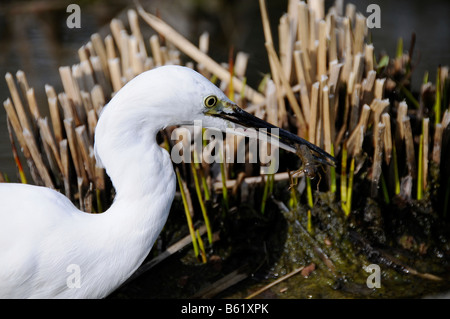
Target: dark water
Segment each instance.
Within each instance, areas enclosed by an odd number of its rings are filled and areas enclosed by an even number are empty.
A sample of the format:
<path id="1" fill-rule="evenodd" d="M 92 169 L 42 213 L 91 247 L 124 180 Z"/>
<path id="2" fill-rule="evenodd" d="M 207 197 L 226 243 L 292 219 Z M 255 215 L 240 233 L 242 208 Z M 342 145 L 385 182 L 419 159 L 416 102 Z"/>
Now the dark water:
<path id="1" fill-rule="evenodd" d="M 44 86 L 47 83 L 53 85 L 58 93 L 62 90 L 58 70 L 58 66 L 71 65 L 78 61 L 77 51 L 80 46 L 88 41 L 92 33 L 102 31 L 105 35 L 110 20 L 128 6 L 133 6 L 133 2 L 123 0 L 107 1 L 103 0 L 91 1 L 40 1 L 1 1 L 0 6 L 0 75 L 10 71 L 14 75 L 19 69 L 25 71 L 30 85 L 35 88 L 39 104 L 46 106 Z M 269 69 L 268 67 L 258 1 L 254 0 L 233 1 L 225 0 L 155 0 L 141 2 L 145 8 L 151 12 L 158 10 L 162 18 L 193 42 L 197 43 L 199 35 L 204 31 L 210 32 L 210 54 L 218 61 L 227 61 L 230 47 L 233 46 L 235 51 L 244 51 L 250 54 L 250 58 L 247 73 L 250 85 L 254 86 Z M 413 60 L 417 63 L 413 82 L 417 88 L 426 70 L 430 70 L 430 78 L 434 83 L 437 65 L 450 65 L 450 35 L 448 15 L 450 11 L 450 2 L 445 0 L 435 1 L 410 1 L 364 0 L 354 2 L 359 11 L 367 15 L 366 8 L 371 3 L 377 3 L 381 9 L 381 28 L 371 30 L 376 52 L 384 50 L 391 56 L 395 54 L 396 43 L 399 37 L 403 37 L 405 51 L 409 48 L 412 31 L 416 33 L 416 46 Z M 16 172 L 6 127 L 5 114 L 2 107 L 0 111 L 0 171 L 8 174 L 11 180 L 16 181 Z M 287 0 L 267 0 L 275 40 L 278 20 L 287 7 Z M 78 3 L 81 8 L 81 29 L 69 29 L 66 24 L 67 17 L 66 8 L 69 3 Z M 2 102 L 9 96 L 5 81 L 0 79 L 0 98 Z M 333 1 L 326 1 L 327 8 Z"/>

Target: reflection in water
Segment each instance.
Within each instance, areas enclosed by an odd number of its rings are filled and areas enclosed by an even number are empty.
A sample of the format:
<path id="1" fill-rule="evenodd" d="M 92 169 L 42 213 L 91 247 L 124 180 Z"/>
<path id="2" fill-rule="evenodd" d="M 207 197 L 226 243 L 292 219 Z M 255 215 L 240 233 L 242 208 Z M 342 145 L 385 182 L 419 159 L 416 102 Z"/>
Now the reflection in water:
<path id="1" fill-rule="evenodd" d="M 30 86 L 35 88 L 39 105 L 46 105 L 44 87 L 46 83 L 53 85 L 57 92 L 63 91 L 58 71 L 58 66 L 74 64 L 77 60 L 77 51 L 80 46 L 88 41 L 92 33 L 99 32 L 104 36 L 109 32 L 108 24 L 111 19 L 134 2 L 125 0 L 103 1 L 104 0 L 78 2 L 81 8 L 81 29 L 69 29 L 66 25 L 67 14 L 66 9 L 67 5 L 78 1 L 59 1 L 37 0 L 39 1 L 5 2 L 0 3 L 0 72 L 2 76 L 7 72 L 14 74 L 20 69 L 26 73 Z M 250 54 L 248 69 L 249 84 L 255 87 L 269 69 L 260 19 L 258 1 L 216 0 L 151 0 L 140 1 L 149 12 L 158 11 L 161 17 L 195 44 L 202 31 L 210 32 L 210 54 L 216 61 L 228 61 L 229 47 L 234 47 L 234 51 L 244 51 Z M 358 10 L 365 14 L 367 6 L 371 3 L 377 3 L 381 9 L 381 29 L 371 30 L 377 54 L 384 49 L 391 57 L 395 52 L 397 38 L 403 37 L 405 51 L 409 46 L 412 31 L 416 33 L 416 45 L 414 61 L 418 62 L 413 77 L 413 84 L 417 88 L 426 70 L 430 70 L 430 79 L 434 79 L 437 66 L 450 64 L 450 33 L 447 14 L 450 10 L 450 3 L 444 0 L 431 2 L 417 1 L 360 0 L 355 2 Z M 2 108 L 0 112 L 0 171 L 8 174 L 12 181 L 17 181 L 6 125 L 6 115 Z M 288 0 L 266 0 L 272 22 L 272 32 L 276 41 L 278 20 L 286 9 Z M 0 98 L 2 103 L 9 95 L 5 81 L 0 78 Z M 143 28 L 143 32 L 150 34 L 151 30 Z M 327 5 L 333 1 L 324 1 Z"/>

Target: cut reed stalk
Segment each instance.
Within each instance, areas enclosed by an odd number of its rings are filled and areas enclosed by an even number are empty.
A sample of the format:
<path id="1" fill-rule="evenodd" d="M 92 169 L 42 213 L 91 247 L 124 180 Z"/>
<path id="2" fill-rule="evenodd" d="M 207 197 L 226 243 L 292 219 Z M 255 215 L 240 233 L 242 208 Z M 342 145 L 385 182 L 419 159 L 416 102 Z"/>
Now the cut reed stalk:
<path id="1" fill-rule="evenodd" d="M 64 189 L 65 193 L 68 198 L 72 198 L 71 193 L 71 188 L 69 172 L 70 163 L 69 152 L 68 143 L 67 139 L 66 139 L 59 141 L 59 147 L 61 162 L 62 168 L 61 172 L 63 177 L 63 181 Z"/>
<path id="2" fill-rule="evenodd" d="M 64 122 L 65 132 L 66 130 L 68 144 L 75 170 L 77 178 L 81 179 L 82 181 L 85 180 L 85 173 L 82 162 L 77 145 L 76 139 L 75 128 L 73 120 L 71 118 L 67 118 L 62 122 Z"/>
<path id="3" fill-rule="evenodd" d="M 59 172 L 62 172 L 63 169 L 61 161 L 58 147 L 52 135 L 49 127 L 47 118 L 44 119 L 40 118 L 38 119 L 38 123 L 40 130 L 40 134 L 43 139 L 43 140 L 50 148 L 52 152 L 53 157 L 55 160 L 58 166 Z"/>
<path id="4" fill-rule="evenodd" d="M 28 130 L 31 134 L 32 130 L 32 129 L 28 120 L 28 118 L 24 108 L 15 83 L 13 78 L 11 74 L 8 72 L 5 76 L 6 81 L 10 92 L 13 104 L 17 114 L 18 120 L 19 118 L 20 125 L 23 130 Z"/>
<path id="5" fill-rule="evenodd" d="M 31 156 L 26 143 L 25 139 L 23 135 L 23 131 L 18 117 L 13 105 L 10 99 L 8 98 L 9 99 L 5 100 L 3 104 L 6 111 L 9 122 L 11 125 L 22 149 L 22 151 L 24 155 L 29 160 Z"/>
<path id="6" fill-rule="evenodd" d="M 298 102 L 287 79 L 282 71 L 282 67 L 280 62 L 273 47 L 270 43 L 266 43 L 265 45 L 268 52 L 269 56 L 271 56 L 277 73 L 278 73 L 282 84 L 285 91 L 286 96 L 297 118 L 298 124 L 297 126 L 302 134 L 302 136 L 306 136 L 307 125 L 306 123 Z"/>
<path id="7" fill-rule="evenodd" d="M 112 84 L 114 92 L 118 92 L 123 85 L 120 68 L 120 59 L 118 58 L 113 58 L 108 60 L 108 64 L 111 75 Z"/>
<path id="8" fill-rule="evenodd" d="M 57 143 L 61 142 L 63 139 L 63 132 L 61 120 L 60 111 L 57 102 L 57 98 L 55 97 L 49 97 L 48 100 L 49 109 L 53 132 Z"/>
<path id="9" fill-rule="evenodd" d="M 389 165 L 392 155 L 392 141 L 391 128 L 390 117 L 388 113 L 384 113 L 381 117 L 382 119 L 382 123 L 385 127 L 384 134 L 383 147 L 384 145 L 384 158 L 387 165 Z"/>
<path id="10" fill-rule="evenodd" d="M 54 184 L 46 167 L 44 163 L 41 155 L 35 142 L 34 137 L 31 132 L 24 128 L 23 132 L 23 136 L 32 158 L 36 166 L 38 172 L 44 183 L 44 186 L 51 188 L 55 188 Z"/>
<path id="11" fill-rule="evenodd" d="M 385 127 L 383 123 L 378 123 L 377 126 L 377 131 L 376 129 L 377 135 L 375 144 L 374 157 L 372 166 L 372 170 L 371 183 L 372 181 L 371 190 L 371 195 L 374 199 L 378 194 L 379 183 L 379 179 L 381 175 L 382 164 L 383 144 L 383 140 Z"/>
<path id="12" fill-rule="evenodd" d="M 312 85 L 311 98 L 311 108 L 309 126 L 309 134 L 308 138 L 311 143 L 316 144 L 317 119 L 319 115 L 318 111 L 319 105 L 319 99 L 320 91 L 319 93 L 320 85 L 317 81 Z"/>
<path id="13" fill-rule="evenodd" d="M 420 136 L 419 148 L 418 157 L 418 163 L 417 182 L 417 199 L 420 200 L 423 198 L 423 145 L 424 137 L 422 133 Z"/>
<path id="14" fill-rule="evenodd" d="M 408 175 L 412 176 L 412 177 L 416 176 L 416 165 L 414 147 L 413 136 L 409 117 L 406 115 L 403 119 L 403 123 L 405 135 L 406 153 L 406 161 L 408 169 Z"/>
<path id="15" fill-rule="evenodd" d="M 36 125 L 37 122 L 41 117 L 39 109 L 37 103 L 34 90 L 33 88 L 27 88 L 26 91 L 25 95 L 27 100 L 30 112 L 33 118 L 33 123 Z"/>
<path id="16" fill-rule="evenodd" d="M 7 119 L 7 127 L 10 141 L 13 155 L 14 161 L 17 167 L 19 174 L 20 180 L 22 184 L 27 184 L 27 179 L 17 151 L 12 133 L 11 126 L 9 119 Z M 0 177 L 3 179 L 3 176 Z M 4 180 L 1 182 L 5 182 Z"/>

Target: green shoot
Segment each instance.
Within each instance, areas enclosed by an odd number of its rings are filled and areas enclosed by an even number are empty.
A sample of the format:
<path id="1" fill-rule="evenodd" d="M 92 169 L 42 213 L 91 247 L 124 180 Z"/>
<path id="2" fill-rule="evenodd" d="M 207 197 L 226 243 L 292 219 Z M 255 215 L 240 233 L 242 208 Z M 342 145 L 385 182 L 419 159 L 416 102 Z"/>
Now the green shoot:
<path id="1" fill-rule="evenodd" d="M 203 241 L 201 237 L 198 228 L 196 231 L 196 235 L 200 250 L 200 255 L 202 259 L 202 262 L 205 263 L 207 262 L 206 253 Z"/>
<path id="2" fill-rule="evenodd" d="M 197 171 L 193 162 L 191 162 L 191 167 L 194 180 L 195 187 L 200 206 L 205 223 L 205 224 L 207 231 L 208 239 L 210 244 L 212 244 L 212 233 L 209 219 L 202 195 L 200 184 L 198 178 Z"/>
<path id="3" fill-rule="evenodd" d="M 347 178 L 346 174 L 347 166 L 347 152 L 346 143 L 344 143 L 343 146 L 342 151 L 341 170 L 340 186 L 341 194 L 341 200 L 343 206 L 346 201 L 347 197 Z"/>
<path id="4" fill-rule="evenodd" d="M 199 163 L 198 156 L 195 150 L 194 149 L 193 154 L 195 160 L 194 163 L 196 170 L 198 170 L 202 184 L 203 189 L 204 191 L 205 201 L 209 201 L 210 199 L 210 194 L 209 189 L 203 169 L 201 168 L 201 164 Z"/>
<path id="5" fill-rule="evenodd" d="M 311 209 L 313 206 L 313 200 L 311 184 L 310 180 L 307 176 L 306 178 L 307 188 L 307 195 L 308 205 Z"/>
<path id="6" fill-rule="evenodd" d="M 429 74 L 427 70 L 424 75 L 423 81 L 423 85 L 424 84 L 428 83 L 429 79 Z"/>
<path id="7" fill-rule="evenodd" d="M 220 152 L 221 159 L 220 164 L 220 168 L 222 184 L 223 206 L 224 204 L 225 211 L 228 211 L 229 207 L 228 202 L 229 201 L 228 197 L 228 193 L 226 183 L 226 175 L 224 159 L 223 157 L 222 150 Z"/>
<path id="8" fill-rule="evenodd" d="M 290 181 L 290 195 L 289 206 L 292 208 L 294 208 L 298 206 L 298 204 L 295 187 L 297 185 L 298 179 L 293 177 L 292 176 L 290 172 L 288 172 Z"/>
<path id="9" fill-rule="evenodd" d="M 271 174 L 269 175 L 270 179 L 269 190 L 269 194 L 272 194 L 273 193 L 273 189 L 275 180 L 275 178 L 274 174 Z"/>
<path id="10" fill-rule="evenodd" d="M 441 68 L 439 67 L 437 72 L 436 87 L 436 93 L 434 109 L 435 115 L 435 124 L 439 124 L 441 121 L 441 83 L 440 78 Z"/>
<path id="11" fill-rule="evenodd" d="M 312 233 L 313 227 L 312 229 L 312 224 L 311 209 L 308 209 L 307 216 L 307 231 L 310 233 Z"/>
<path id="12" fill-rule="evenodd" d="M 401 194 L 400 193 L 400 182 L 398 168 L 397 158 L 397 154 L 396 150 L 395 143 L 393 143 L 393 147 L 392 151 L 393 157 L 394 173 L 395 191 L 395 195 Z"/>
<path id="13" fill-rule="evenodd" d="M 343 202 L 343 209 L 346 217 L 348 217 L 349 216 L 351 211 L 352 195 L 353 182 L 355 165 L 355 160 L 356 159 L 352 158 L 350 166 L 349 176 L 347 192 L 347 198 L 345 202 L 344 204 Z"/>
<path id="14" fill-rule="evenodd" d="M 332 193 L 335 193 L 337 188 L 336 183 L 336 175 L 335 168 L 336 167 L 332 166 L 330 168 L 330 177 L 331 181 L 330 190 Z M 331 155 L 334 156 L 334 146 L 331 142 Z"/>
<path id="15" fill-rule="evenodd" d="M 258 92 L 264 92 L 264 88 L 265 88 L 267 83 L 270 78 L 270 74 L 266 74 L 261 81 L 258 86 Z"/>
<path id="16" fill-rule="evenodd" d="M 213 74 L 209 80 L 214 84 L 216 84 L 218 80 L 218 77 L 217 76 Z"/>
<path id="17" fill-rule="evenodd" d="M 386 181 L 383 174 L 381 174 L 381 184 L 384 200 L 386 204 L 389 204 L 390 202 L 389 194 L 387 186 Z"/>
<path id="18" fill-rule="evenodd" d="M 403 54 L 403 39 L 400 37 L 397 42 L 396 54 L 396 58 L 401 58 Z"/>
<path id="19" fill-rule="evenodd" d="M 311 187 L 311 183 L 309 178 L 307 177 L 306 176 L 307 190 L 307 195 L 309 210 L 308 208 L 307 219 L 307 231 L 310 233 L 312 233 L 312 224 L 311 209 L 313 206 L 313 199 Z"/>
<path id="20" fill-rule="evenodd" d="M 388 55 L 384 55 L 380 60 L 379 64 L 377 66 L 377 73 L 379 73 L 384 67 L 388 66 L 389 62 L 389 57 Z"/>
<path id="21" fill-rule="evenodd" d="M 413 104 L 416 109 L 418 109 L 420 108 L 420 104 L 419 103 L 408 89 L 407 89 L 402 85 L 400 83 L 400 89 L 401 91 L 409 101 Z"/>
<path id="22" fill-rule="evenodd" d="M 196 238 L 192 220 L 185 192 L 184 184 L 180 175 L 179 170 L 177 167 L 175 170 L 181 194 L 185 212 L 189 230 L 194 250 L 195 256 L 199 256 L 199 251 Z"/>
<path id="23" fill-rule="evenodd" d="M 273 174 L 272 174 L 267 175 L 267 176 L 264 188 L 263 196 L 261 206 L 261 214 L 264 214 L 268 195 L 272 192 L 273 186 Z M 263 177 L 264 179 L 264 176 Z"/>

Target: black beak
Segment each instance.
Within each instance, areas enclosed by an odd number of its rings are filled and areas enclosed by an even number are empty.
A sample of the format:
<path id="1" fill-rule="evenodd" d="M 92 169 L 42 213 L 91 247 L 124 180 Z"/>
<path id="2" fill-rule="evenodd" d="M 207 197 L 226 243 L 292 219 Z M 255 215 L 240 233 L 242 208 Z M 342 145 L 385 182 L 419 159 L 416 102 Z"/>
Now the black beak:
<path id="1" fill-rule="evenodd" d="M 222 112 L 210 115 L 219 117 L 248 128 L 267 129 L 267 134 L 275 138 L 278 138 L 281 143 L 291 147 L 293 152 L 297 151 L 301 145 L 305 145 L 310 150 L 318 155 L 313 155 L 316 161 L 326 165 L 335 166 L 336 159 L 319 147 L 296 135 L 256 117 L 233 104 L 232 108 L 233 112 Z M 276 129 L 278 130 L 271 130 Z"/>

